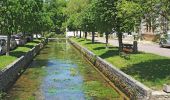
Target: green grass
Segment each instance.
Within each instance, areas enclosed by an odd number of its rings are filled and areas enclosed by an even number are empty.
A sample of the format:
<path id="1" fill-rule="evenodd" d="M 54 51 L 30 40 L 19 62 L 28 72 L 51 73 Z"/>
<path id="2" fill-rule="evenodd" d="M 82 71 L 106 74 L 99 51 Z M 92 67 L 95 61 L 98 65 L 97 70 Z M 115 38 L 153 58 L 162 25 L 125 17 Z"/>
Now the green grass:
<path id="1" fill-rule="evenodd" d="M 10 52 L 10 56 L 2 55 L 0 55 L 0 70 L 4 68 L 8 65 L 14 61 L 18 58 L 25 54 L 27 52 L 37 44 L 40 43 L 40 40 L 35 40 L 33 41 L 28 43 L 23 46 L 18 47 Z"/>
<path id="2" fill-rule="evenodd" d="M 87 94 L 88 95 L 87 100 L 91 100 L 91 97 L 94 97 L 96 100 L 100 98 L 102 100 L 102 99 L 106 99 L 107 97 L 107 100 L 110 100 L 110 98 L 114 99 L 112 98 L 117 98 L 118 100 L 119 97 L 117 93 L 115 92 L 113 92 L 112 88 L 107 88 L 103 86 L 104 85 L 97 81 L 88 81 L 86 82 L 85 82 L 83 86 L 83 90 L 85 90 L 85 94 Z"/>
<path id="3" fill-rule="evenodd" d="M 118 52 L 118 48 L 117 47 L 109 46 L 109 49 L 105 49 L 105 44 L 103 43 L 99 43 L 91 44 L 91 41 L 89 40 L 80 39 L 76 38 L 72 38 L 72 40 L 78 43 L 87 48 L 93 52 L 97 55 L 111 63 L 124 72 L 133 77 L 137 80 L 143 83 L 147 86 L 155 90 L 161 90 L 163 85 L 163 84 L 167 83 L 168 85 L 170 82 L 170 58 L 157 55 L 149 53 L 146 53 L 140 52 L 136 54 L 130 54 L 130 59 L 128 60 L 120 57 Z"/>

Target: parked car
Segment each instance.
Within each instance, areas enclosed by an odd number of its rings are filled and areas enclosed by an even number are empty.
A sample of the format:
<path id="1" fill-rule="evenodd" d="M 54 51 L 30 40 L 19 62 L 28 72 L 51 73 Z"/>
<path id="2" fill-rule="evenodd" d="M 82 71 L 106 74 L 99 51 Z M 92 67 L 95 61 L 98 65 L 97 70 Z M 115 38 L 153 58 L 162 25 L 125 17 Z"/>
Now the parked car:
<path id="1" fill-rule="evenodd" d="M 10 49 L 15 49 L 17 47 L 17 43 L 15 39 L 16 38 L 12 36 L 10 42 Z"/>
<path id="2" fill-rule="evenodd" d="M 40 34 L 33 34 L 33 38 L 41 38 L 43 36 Z"/>
<path id="3" fill-rule="evenodd" d="M 17 44 L 18 45 L 22 45 L 26 44 L 26 39 L 24 38 L 22 34 L 17 34 L 12 36 L 14 37 Z"/>
<path id="4" fill-rule="evenodd" d="M 29 34 L 30 33 L 25 33 L 25 37 L 27 41 L 28 42 L 33 41 L 33 35 Z"/>
<path id="5" fill-rule="evenodd" d="M 5 39 L 0 39 L 0 55 L 3 54 L 7 53 L 6 52 L 6 43 Z"/>
<path id="6" fill-rule="evenodd" d="M 161 36 L 160 43 L 160 47 L 170 47 L 170 31 L 168 31 L 168 34 L 164 35 Z"/>
<path id="7" fill-rule="evenodd" d="M 10 43 L 10 49 L 13 49 L 17 47 L 17 44 L 14 37 L 11 36 Z M 0 35 L 0 39 L 4 39 L 7 43 L 7 36 L 3 35 Z"/>

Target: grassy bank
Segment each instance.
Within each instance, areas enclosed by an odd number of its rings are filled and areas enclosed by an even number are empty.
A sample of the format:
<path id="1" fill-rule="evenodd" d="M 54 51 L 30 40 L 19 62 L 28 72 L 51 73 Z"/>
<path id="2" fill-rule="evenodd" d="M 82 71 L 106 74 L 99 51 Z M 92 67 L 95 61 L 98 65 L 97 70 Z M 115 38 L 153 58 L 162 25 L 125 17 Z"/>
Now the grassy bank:
<path id="1" fill-rule="evenodd" d="M 89 40 L 80 39 L 76 38 L 72 38 L 72 40 L 78 43 L 87 48 L 93 52 L 97 55 L 106 60 L 117 67 L 124 72 L 138 80 L 147 86 L 155 90 L 161 90 L 163 85 L 163 84 L 168 83 L 170 84 L 170 58 L 165 57 L 148 53 L 139 52 L 139 53 L 130 55 L 130 59 L 128 60 L 125 59 L 120 57 L 118 52 L 118 48 L 116 47 L 110 46 L 109 49 L 105 49 L 105 44 L 103 43 L 99 43 L 91 44 L 91 41 Z"/>
<path id="2" fill-rule="evenodd" d="M 18 58 L 25 54 L 27 52 L 37 44 L 40 43 L 40 40 L 34 40 L 34 41 L 27 43 L 23 46 L 20 46 L 10 52 L 10 56 L 2 55 L 0 55 L 0 62 L 1 60 L 0 66 L 0 70 L 7 66 L 9 64 L 16 60 Z"/>

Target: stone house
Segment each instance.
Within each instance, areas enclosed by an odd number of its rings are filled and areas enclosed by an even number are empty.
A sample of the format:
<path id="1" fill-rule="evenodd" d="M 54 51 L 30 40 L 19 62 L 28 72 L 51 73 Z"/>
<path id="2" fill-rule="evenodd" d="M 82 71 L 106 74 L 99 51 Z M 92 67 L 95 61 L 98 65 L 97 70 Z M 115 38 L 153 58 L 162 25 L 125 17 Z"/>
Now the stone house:
<path id="1" fill-rule="evenodd" d="M 147 17 L 145 17 L 141 20 L 140 33 L 141 36 L 143 40 L 154 41 L 155 41 L 159 40 L 160 34 L 166 34 L 169 29 L 170 31 L 170 22 L 166 19 L 164 17 L 158 16 L 157 18 L 153 19 L 148 19 L 151 21 L 148 21 Z"/>

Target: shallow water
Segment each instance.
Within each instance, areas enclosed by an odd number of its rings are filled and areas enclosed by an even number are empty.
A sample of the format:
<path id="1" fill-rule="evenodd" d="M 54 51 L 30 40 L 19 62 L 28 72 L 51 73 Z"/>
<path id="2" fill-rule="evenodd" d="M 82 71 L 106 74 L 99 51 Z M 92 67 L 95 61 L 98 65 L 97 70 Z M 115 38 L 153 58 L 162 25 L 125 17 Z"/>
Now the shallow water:
<path id="1" fill-rule="evenodd" d="M 10 91 L 9 91 L 7 96 L 7 100 L 121 100 L 122 98 L 106 81 L 83 57 L 83 56 L 68 43 L 64 41 L 59 41 L 61 42 L 49 42 L 49 43 L 40 53 L 35 59 L 30 66 L 24 73 L 17 81 Z"/>

